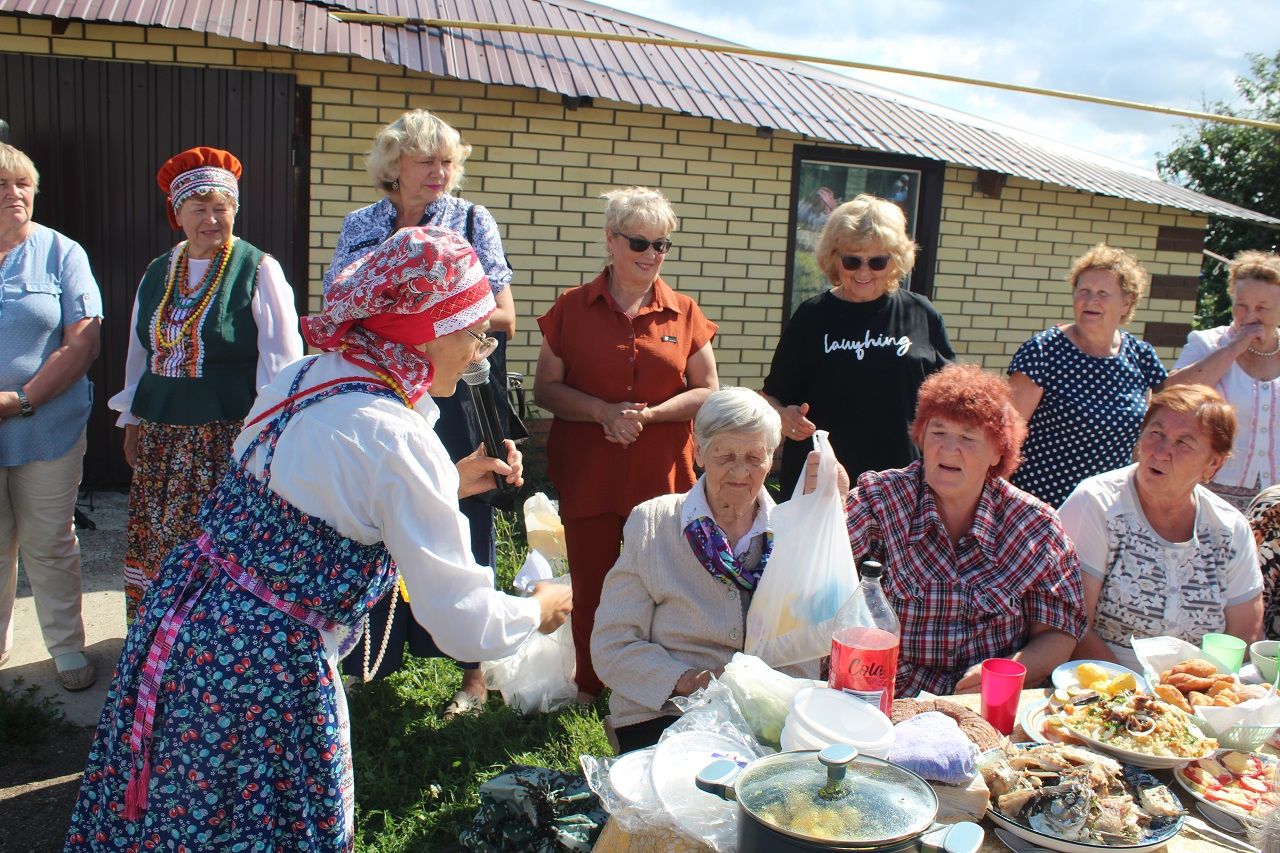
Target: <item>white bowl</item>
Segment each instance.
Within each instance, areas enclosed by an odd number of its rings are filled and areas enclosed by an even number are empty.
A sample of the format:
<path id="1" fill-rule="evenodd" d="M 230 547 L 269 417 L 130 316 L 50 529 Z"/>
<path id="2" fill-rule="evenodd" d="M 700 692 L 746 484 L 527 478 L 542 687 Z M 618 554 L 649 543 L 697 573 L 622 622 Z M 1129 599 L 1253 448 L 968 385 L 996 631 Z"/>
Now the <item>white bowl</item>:
<path id="1" fill-rule="evenodd" d="M 783 751 L 804 750 L 820 750 L 831 745 L 831 742 L 813 734 L 799 724 L 793 723 L 790 719 L 784 727 L 780 737 L 780 744 Z M 894 741 L 891 739 L 878 744 L 857 746 L 859 754 L 871 756 L 887 760 Z"/>
<path id="2" fill-rule="evenodd" d="M 793 736 L 806 735 L 805 741 L 819 742 L 824 746 L 836 743 L 844 743 L 856 747 L 861 753 L 885 758 L 894 741 L 894 730 L 891 720 L 877 708 L 843 692 L 823 687 L 801 689 L 794 697 L 788 723 L 796 729 Z"/>
<path id="3" fill-rule="evenodd" d="M 814 737 L 801 727 L 789 720 L 783 727 L 780 737 L 780 743 L 782 751 L 807 750 L 820 750 L 830 745 Z"/>

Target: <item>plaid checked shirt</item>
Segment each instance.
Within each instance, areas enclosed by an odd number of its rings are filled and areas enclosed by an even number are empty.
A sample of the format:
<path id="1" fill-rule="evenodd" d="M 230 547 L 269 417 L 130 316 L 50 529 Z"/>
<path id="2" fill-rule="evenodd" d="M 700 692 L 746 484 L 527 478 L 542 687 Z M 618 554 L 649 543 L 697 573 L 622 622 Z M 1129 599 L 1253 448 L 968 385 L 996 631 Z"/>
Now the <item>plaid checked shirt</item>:
<path id="1" fill-rule="evenodd" d="M 880 560 L 885 567 L 883 587 L 901 623 L 902 637 L 895 693 L 910 698 L 922 690 L 948 696 L 967 668 L 989 657 L 1008 657 L 1026 645 L 1029 625 L 1036 621 L 1080 639 L 1086 627 L 1078 556 L 1051 508 L 1000 478 L 987 479 L 977 506 L 972 529 L 954 546 L 939 516 L 932 493 L 925 484 L 920 460 L 903 469 L 863 473 L 846 501 L 847 524 L 855 558 Z"/>

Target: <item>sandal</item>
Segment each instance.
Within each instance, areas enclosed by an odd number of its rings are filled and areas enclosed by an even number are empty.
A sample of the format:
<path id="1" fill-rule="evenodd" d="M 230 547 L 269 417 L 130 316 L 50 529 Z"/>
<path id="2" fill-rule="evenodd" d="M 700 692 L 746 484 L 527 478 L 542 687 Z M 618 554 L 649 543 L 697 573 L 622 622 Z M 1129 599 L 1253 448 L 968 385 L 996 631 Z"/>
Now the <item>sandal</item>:
<path id="1" fill-rule="evenodd" d="M 442 712 L 442 719 L 449 720 L 459 716 L 468 715 L 478 715 L 483 711 L 487 699 L 479 697 L 460 689 L 453 696 Z"/>
<path id="2" fill-rule="evenodd" d="M 74 692 L 86 689 L 94 684 L 96 680 L 96 671 L 93 665 L 90 663 L 83 667 L 57 672 L 57 678 L 62 687 L 69 691 Z"/>

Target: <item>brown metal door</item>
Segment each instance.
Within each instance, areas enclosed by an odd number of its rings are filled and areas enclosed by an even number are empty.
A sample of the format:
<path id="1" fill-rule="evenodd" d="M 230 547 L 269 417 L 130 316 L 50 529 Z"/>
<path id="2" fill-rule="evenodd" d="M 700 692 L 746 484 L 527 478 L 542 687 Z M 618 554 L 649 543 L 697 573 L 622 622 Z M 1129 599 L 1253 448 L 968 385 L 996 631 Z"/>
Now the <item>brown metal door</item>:
<path id="1" fill-rule="evenodd" d="M 278 258 L 296 291 L 300 309 L 305 306 L 308 217 L 305 147 L 307 94 L 290 75 L 253 71 L 236 71 L 0 54 L 0 118 L 10 125 L 10 143 L 29 154 L 41 174 L 34 219 L 78 241 L 85 248 L 103 296 L 104 314 L 101 354 L 90 370 L 95 399 L 88 427 L 85 486 L 126 484 L 130 472 L 120 448 L 122 433 L 104 402 L 122 387 L 133 296 L 146 265 L 180 238 L 168 225 L 154 173 L 170 155 L 200 144 L 231 150 L 244 164 L 236 234 Z"/>

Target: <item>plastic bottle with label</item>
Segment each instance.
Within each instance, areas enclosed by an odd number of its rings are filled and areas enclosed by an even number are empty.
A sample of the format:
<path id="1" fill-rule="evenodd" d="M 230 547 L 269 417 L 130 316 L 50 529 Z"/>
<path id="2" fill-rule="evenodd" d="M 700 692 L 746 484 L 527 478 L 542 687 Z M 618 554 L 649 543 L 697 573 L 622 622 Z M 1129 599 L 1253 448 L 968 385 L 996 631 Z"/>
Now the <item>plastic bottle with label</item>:
<path id="1" fill-rule="evenodd" d="M 900 644 L 900 624 L 881 586 L 882 565 L 874 561 L 864 561 L 860 569 L 860 583 L 836 615 L 832 637 L 832 647 L 829 674 L 829 687 L 841 690 L 878 707 L 884 714 L 889 715 L 893 699 Z"/>

